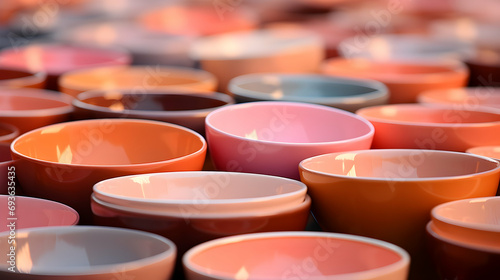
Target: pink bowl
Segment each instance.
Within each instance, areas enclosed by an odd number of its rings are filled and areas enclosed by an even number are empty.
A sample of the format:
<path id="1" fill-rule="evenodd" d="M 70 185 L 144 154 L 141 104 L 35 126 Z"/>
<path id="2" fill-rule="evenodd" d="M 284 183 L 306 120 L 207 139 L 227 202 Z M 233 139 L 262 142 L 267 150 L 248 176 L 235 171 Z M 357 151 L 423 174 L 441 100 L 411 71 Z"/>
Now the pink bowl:
<path id="1" fill-rule="evenodd" d="M 0 205 L 6 209 L 0 212 L 0 218 L 8 225 L 13 223 L 16 230 L 21 229 L 38 227 L 59 226 L 67 226 L 76 225 L 79 221 L 79 215 L 75 210 L 68 206 L 54 201 L 22 196 L 6 195 L 0 195 Z M 2 227 L 0 231 L 10 231 L 10 227 Z"/>
<path id="2" fill-rule="evenodd" d="M 369 148 L 374 134 L 374 128 L 367 120 L 346 111 L 319 105 L 291 102 L 274 102 L 254 102 L 227 106 L 210 113 L 206 119 L 206 129 L 207 139 L 215 167 L 219 170 L 255 173 L 274 175 L 295 179 L 299 179 L 298 165 L 301 160 L 309 157 L 326 153 Z"/>

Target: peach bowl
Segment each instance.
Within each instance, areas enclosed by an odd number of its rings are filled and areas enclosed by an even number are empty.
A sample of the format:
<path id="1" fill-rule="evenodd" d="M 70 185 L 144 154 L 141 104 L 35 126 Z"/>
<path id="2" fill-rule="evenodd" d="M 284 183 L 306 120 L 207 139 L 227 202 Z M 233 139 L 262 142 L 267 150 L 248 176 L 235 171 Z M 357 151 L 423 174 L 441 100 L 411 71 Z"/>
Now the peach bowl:
<path id="1" fill-rule="evenodd" d="M 332 58 L 324 62 L 321 69 L 322 73 L 327 75 L 360 78 L 377 80 L 383 83 L 388 87 L 390 94 L 390 98 L 389 103 L 415 103 L 419 94 L 430 89 L 444 89 L 461 87 L 465 86 L 469 77 L 469 72 L 467 68 L 464 64 L 453 61 L 431 61 L 399 60 L 381 61 L 360 59 Z"/>
<path id="2" fill-rule="evenodd" d="M 0 67 L 0 86 L 10 88 L 44 88 L 46 79 L 47 79 L 47 74 L 43 72 L 31 72 L 3 67 Z"/>
<path id="3" fill-rule="evenodd" d="M 369 107 L 358 110 L 356 113 L 370 121 L 375 126 L 375 133 L 372 148 L 406 148 L 447 150 L 463 152 L 471 147 L 500 144 L 500 140 L 490 136 L 500 134 L 500 113 L 478 110 L 472 110 L 416 104 L 394 104 Z"/>
<path id="4" fill-rule="evenodd" d="M 52 91 L 40 89 L 30 89 L 23 88 L 19 89 L 0 89 L 0 122 L 11 124 L 19 129 L 21 134 L 37 128 L 52 124 L 70 120 L 73 111 L 73 107 L 71 103 L 72 97 Z"/>
<path id="5" fill-rule="evenodd" d="M 497 109 L 500 113 L 500 89 L 491 87 L 470 87 L 466 88 L 461 88 L 441 90 L 432 90 L 421 93 L 417 98 L 419 103 L 428 104 L 445 105 L 454 108 L 473 110 L 482 109 Z"/>
<path id="6" fill-rule="evenodd" d="M 301 160 L 312 156 L 331 152 L 370 148 L 371 143 L 374 132 L 373 126 L 366 120 L 347 111 L 320 105 L 295 102 L 263 101 L 232 105 L 216 110 L 208 115 L 206 119 L 206 133 L 212 160 L 217 170 L 266 174 L 298 179 L 298 165 Z"/>
<path id="7" fill-rule="evenodd" d="M 23 196 L 11 195 L 0 195 L 0 203 L 5 209 L 5 211 L 0 212 L 0 217 L 8 226 L 0 230 L 0 232 L 7 231 L 38 227 L 63 226 L 67 226 L 76 225 L 79 221 L 79 214 L 72 208 L 63 204 L 53 201 Z M 14 226 L 9 227 L 12 223 Z"/>
<path id="8" fill-rule="evenodd" d="M 58 279 L 81 280 L 122 279 L 135 279 L 168 280 L 172 274 L 176 256 L 176 247 L 170 240 L 154 234 L 133 230 L 102 227 L 80 226 L 71 227 L 50 227 L 20 230 L 15 235 L 16 246 L 8 244 L 9 233 L 0 234 L 2 252 L 8 252 L 1 255 L 0 274 L 1 279 L 18 280 L 49 280 Z M 12 264 L 9 254 L 14 250 L 14 260 Z"/>
<path id="9" fill-rule="evenodd" d="M 61 91 L 75 97 L 80 93 L 85 91 L 94 90 L 128 89 L 133 90 L 138 93 L 153 89 L 173 89 L 182 88 L 197 91 L 214 91 L 217 85 L 217 80 L 211 73 L 201 70 L 185 67 L 179 67 L 157 66 L 128 66 L 102 67 L 69 72 L 61 76 L 59 86 Z"/>
<path id="10" fill-rule="evenodd" d="M 94 187 L 94 196 L 98 199 L 111 204 L 143 210 L 175 215 L 188 214 L 230 214 L 253 213 L 257 211 L 273 211 L 300 204 L 304 201 L 307 189 L 302 182 L 279 177 L 265 175 L 241 173 L 197 171 L 190 172 L 184 171 L 182 172 L 173 172 L 135 175 L 108 179 L 97 183 Z"/>
<path id="11" fill-rule="evenodd" d="M 175 125 L 162 122 L 130 119 L 98 119 L 69 122 L 44 127 L 25 133 L 13 142 L 11 148 L 18 179 L 26 195 L 58 201 L 75 208 L 80 214 L 84 224 L 90 216 L 90 197 L 94 184 L 107 178 L 136 174 L 177 171 L 201 170 L 205 159 L 206 143 L 203 137 L 194 131 Z"/>
<path id="12" fill-rule="evenodd" d="M 20 135 L 20 132 L 18 128 L 12 125 L 4 123 L 0 123 L 0 143 L 11 143 L 14 139 Z"/>
<path id="13" fill-rule="evenodd" d="M 197 93 L 196 91 L 168 90 L 146 90 L 138 93 L 133 90 L 96 90 L 86 92 L 79 94 L 73 102 L 75 109 L 75 117 L 80 119 L 95 118 L 131 118 L 157 120 L 180 125 L 194 130 L 202 134 L 205 134 L 205 118 L 211 112 L 226 105 L 235 103 L 233 98 L 225 94 L 215 92 L 207 93 Z"/>
<path id="14" fill-rule="evenodd" d="M 47 73 L 48 77 L 46 85 L 47 89 L 57 90 L 58 86 L 57 81 L 59 76 L 68 71 L 85 68 L 98 67 L 116 65 L 126 65 L 131 63 L 131 56 L 126 52 L 116 49 L 105 49 L 101 48 L 76 46 L 61 44 L 33 44 L 21 47 L 15 47 L 0 51 L 0 65 L 34 72 L 42 71 Z"/>
<path id="15" fill-rule="evenodd" d="M 329 106 L 353 112 L 363 107 L 386 104 L 389 98 L 389 91 L 385 85 L 376 81 L 357 79 L 340 78 L 311 74 L 249 74 L 247 75 L 239 76 L 231 80 L 228 87 L 228 91 L 234 96 L 237 102 L 262 101 L 291 101 L 311 103 Z"/>
<path id="16" fill-rule="evenodd" d="M 222 238 L 206 242 L 191 249 L 183 256 L 183 262 L 188 280 L 245 279 L 309 279 L 313 280 L 330 279 L 402 280 L 407 279 L 410 260 L 408 253 L 395 245 L 375 239 L 351 235 L 319 232 L 273 232 L 271 233 L 262 233 L 246 234 Z"/>

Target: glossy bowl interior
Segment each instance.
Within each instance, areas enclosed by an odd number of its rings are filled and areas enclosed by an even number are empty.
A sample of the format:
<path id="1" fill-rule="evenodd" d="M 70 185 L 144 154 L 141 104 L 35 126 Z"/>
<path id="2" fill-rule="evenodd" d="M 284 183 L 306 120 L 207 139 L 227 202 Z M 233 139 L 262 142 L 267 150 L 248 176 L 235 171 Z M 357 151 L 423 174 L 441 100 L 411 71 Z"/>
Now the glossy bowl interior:
<path id="1" fill-rule="evenodd" d="M 432 90 L 421 93 L 418 97 L 418 102 L 423 103 L 445 105 L 451 106 L 455 108 L 469 109 L 494 108 L 500 110 L 500 90 L 492 87 L 478 87 L 474 88 L 460 88 L 444 90 Z"/>
<path id="2" fill-rule="evenodd" d="M 328 278 L 337 279 L 406 279 L 410 260 L 408 254 L 397 246 L 378 240 L 363 237 L 341 234 L 313 232 L 273 232 L 241 235 L 214 240 L 199 245 L 189 250 L 183 257 L 183 262 L 188 279 L 279 279 L 306 276 L 310 279 L 323 279 Z M 306 271 L 301 270 L 307 267 Z"/>
<path id="3" fill-rule="evenodd" d="M 133 208 L 156 211 L 168 214 L 176 215 L 189 213 L 194 215 L 198 213 L 209 214 L 223 214 L 258 213 L 283 209 L 292 205 L 301 204 L 304 200 L 307 189 L 305 185 L 298 181 L 272 176 L 253 174 L 221 172 L 170 172 L 138 175 L 114 178 L 100 182 L 94 186 L 94 194 L 97 199 L 113 204 Z"/>
<path id="4" fill-rule="evenodd" d="M 4 87 L 13 88 L 43 88 L 47 77 L 47 74 L 43 72 L 32 72 L 24 71 L 16 69 L 1 67 L 0 70 L 0 86 Z"/>
<path id="5" fill-rule="evenodd" d="M 0 204 L 5 206 L 6 210 L 0 213 L 0 217 L 9 224 L 11 221 L 16 225 L 13 227 L 17 230 L 22 229 L 39 227 L 62 226 L 67 226 L 76 225 L 79 221 L 79 214 L 69 206 L 53 201 L 23 196 L 0 195 Z M 13 211 L 8 211 L 9 201 L 14 206 Z M 5 227 L 1 231 L 10 231 L 10 227 Z M 10 212 L 15 214 L 10 216 Z"/>

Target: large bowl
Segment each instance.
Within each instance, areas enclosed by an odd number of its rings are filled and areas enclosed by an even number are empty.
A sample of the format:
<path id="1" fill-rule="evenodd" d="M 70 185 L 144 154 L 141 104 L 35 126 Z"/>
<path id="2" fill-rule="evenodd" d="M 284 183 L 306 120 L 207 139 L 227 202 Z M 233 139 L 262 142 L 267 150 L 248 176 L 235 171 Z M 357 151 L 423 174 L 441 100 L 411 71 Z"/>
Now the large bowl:
<path id="1" fill-rule="evenodd" d="M 388 105 L 369 107 L 358 110 L 356 113 L 368 120 L 375 126 L 375 132 L 372 148 L 402 148 L 450 150 L 463 152 L 471 147 L 500 144 L 500 139 L 491 136 L 500 134 L 500 113 L 478 110 L 474 110 L 417 104 L 394 104 Z"/>
<path id="2" fill-rule="evenodd" d="M 201 70 L 185 67 L 157 66 L 129 66 L 103 67 L 73 71 L 62 75 L 59 84 L 61 91 L 75 97 L 80 93 L 91 90 L 98 90 L 127 89 L 139 93 L 154 89 L 162 89 L 160 90 L 182 88 L 195 91 L 214 91 L 217 85 L 217 80 L 211 73 Z"/>
<path id="3" fill-rule="evenodd" d="M 473 110 L 482 109 L 495 109 L 500 112 L 500 89 L 492 87 L 470 87 L 466 88 L 461 88 L 442 90 L 432 90 L 421 93 L 417 98 L 419 103 L 429 104 L 444 105 L 454 108 Z"/>
<path id="4" fill-rule="evenodd" d="M 50 280 L 57 279 L 78 280 L 133 279 L 168 280 L 172 274 L 176 256 L 176 247 L 170 240 L 154 234 L 132 230 L 102 227 L 74 226 L 72 227 L 51 227 L 21 230 L 15 233 L 15 246 L 11 247 L 9 240 L 11 235 L 7 232 L 0 235 L 1 244 L 0 249 L 5 253 L 1 255 L 0 274 L 1 279 L 18 280 Z"/>
<path id="5" fill-rule="evenodd" d="M 80 119 L 95 118 L 131 118 L 157 120 L 180 125 L 194 130 L 202 134 L 205 134 L 205 118 L 211 112 L 226 105 L 235 103 L 233 98 L 225 94 L 213 92 L 214 93 L 196 93 L 196 91 L 166 90 L 149 90 L 138 93 L 131 90 L 98 90 L 94 91 L 90 91 L 79 94 L 73 102 L 75 109 L 75 117 Z"/>
<path id="6" fill-rule="evenodd" d="M 191 130 L 175 125 L 154 121 L 127 119 L 100 119 L 69 122 L 43 127 L 24 134 L 16 139 L 12 144 L 12 156 L 15 162 L 16 173 L 26 195 L 58 201 L 75 208 L 80 214 L 85 224 L 90 216 L 90 197 L 94 184 L 107 178 L 136 174 L 175 171 L 201 170 L 205 159 L 206 143 L 202 136 Z"/>
<path id="7" fill-rule="evenodd" d="M 206 131 L 212 160 L 217 170 L 233 171 L 274 175 L 295 179 L 299 178 L 298 165 L 301 160 L 312 156 L 331 152 L 370 148 L 374 130 L 372 125 L 364 119 L 344 110 L 319 105 L 293 102 L 286 102 L 270 101 L 268 102 L 255 102 L 232 105 L 219 109 L 209 114 L 206 119 Z"/>
<path id="8" fill-rule="evenodd" d="M 231 80 L 228 86 L 228 90 L 235 98 L 237 102 L 262 101 L 291 101 L 312 103 L 334 107 L 353 112 L 363 107 L 386 104 L 389 98 L 389 92 L 386 86 L 380 82 L 368 80 L 341 78 L 310 74 L 250 74 L 237 77 Z"/>
<path id="9" fill-rule="evenodd" d="M 47 74 L 43 72 L 31 72 L 15 69 L 3 67 L 0 67 L 0 86 L 10 88 L 44 88 L 46 79 L 47 79 Z"/>
<path id="10" fill-rule="evenodd" d="M 328 279 L 403 280 L 407 279 L 410 260 L 408 253 L 395 245 L 382 241 L 364 237 L 350 235 L 318 232 L 276 232 L 272 233 L 263 233 L 247 234 L 223 238 L 203 243 L 189 250 L 183 257 L 183 262 L 188 280 L 245 279 L 263 280 L 268 279 L 309 279 L 313 280 Z"/>
<path id="11" fill-rule="evenodd" d="M 390 98 L 389 103 L 415 103 L 419 94 L 430 89 L 444 89 L 462 87 L 466 85 L 469 74 L 467 67 L 463 64 L 455 61 L 439 60 L 430 61 L 422 60 L 395 60 L 383 61 L 360 59 L 333 58 L 324 62 L 321 70 L 323 74 L 338 76 L 357 78 L 371 79 L 379 81 L 385 84 L 388 88 L 390 92 Z"/>
<path id="12" fill-rule="evenodd" d="M 73 106 L 71 105 L 72 97 L 52 91 L 40 89 L 29 89 L 23 88 L 21 89 L 0 89 L 0 122 L 11 124 L 19 129 L 20 133 L 24 133 L 34 129 L 56 123 L 63 122 L 70 120 L 73 110 Z"/>

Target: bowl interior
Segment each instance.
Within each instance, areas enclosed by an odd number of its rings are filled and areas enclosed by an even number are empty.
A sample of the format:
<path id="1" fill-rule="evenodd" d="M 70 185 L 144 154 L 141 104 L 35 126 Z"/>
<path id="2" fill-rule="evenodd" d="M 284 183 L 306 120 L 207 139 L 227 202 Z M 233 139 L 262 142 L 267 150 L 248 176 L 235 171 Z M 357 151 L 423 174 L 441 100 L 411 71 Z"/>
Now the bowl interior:
<path id="1" fill-rule="evenodd" d="M 455 201 L 436 207 L 433 212 L 433 216 L 440 218 L 444 218 L 448 223 L 458 223 L 462 225 L 470 224 L 473 225 L 484 225 L 488 228 L 500 232 L 500 197 L 493 197 L 489 198 L 480 198 L 456 201 Z"/>
<path id="2" fill-rule="evenodd" d="M 331 108 L 300 104 L 270 102 L 260 103 L 255 102 L 244 104 L 231 106 L 215 111 L 208 116 L 206 120 L 207 124 L 219 130 L 234 136 L 250 139 L 264 141 L 296 143 L 307 143 L 341 141 L 368 135 L 372 131 L 372 127 L 364 121 L 355 117 L 350 113 Z"/>
<path id="3" fill-rule="evenodd" d="M 34 92 L 32 93 L 26 92 L 24 94 L 22 90 L 17 91 L 10 91 L 0 92 L 0 110 L 4 112 L 7 111 L 37 110 L 58 108 L 71 107 L 70 101 L 64 101 L 63 102 L 64 98 L 60 98 L 56 95 L 50 96 L 40 93 L 38 94 Z"/>
<path id="4" fill-rule="evenodd" d="M 357 177 L 387 180 L 397 178 L 429 178 L 438 179 L 443 177 L 468 176 L 479 173 L 493 170 L 499 166 L 499 162 L 462 153 L 446 152 L 426 150 L 370 150 L 366 151 L 357 151 L 322 155 L 304 160 L 300 166 L 307 170 L 338 176 Z"/>
<path id="5" fill-rule="evenodd" d="M 140 164 L 169 160 L 189 155 L 203 149 L 205 143 L 201 136 L 181 127 L 157 122 L 130 120 L 101 120 L 70 122 L 58 124 L 31 131 L 16 139 L 13 145 L 13 151 L 29 158 L 45 161 L 66 164 L 89 165 L 117 165 Z"/>

